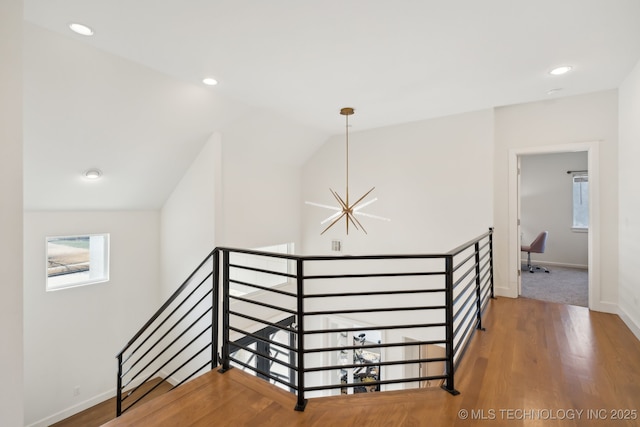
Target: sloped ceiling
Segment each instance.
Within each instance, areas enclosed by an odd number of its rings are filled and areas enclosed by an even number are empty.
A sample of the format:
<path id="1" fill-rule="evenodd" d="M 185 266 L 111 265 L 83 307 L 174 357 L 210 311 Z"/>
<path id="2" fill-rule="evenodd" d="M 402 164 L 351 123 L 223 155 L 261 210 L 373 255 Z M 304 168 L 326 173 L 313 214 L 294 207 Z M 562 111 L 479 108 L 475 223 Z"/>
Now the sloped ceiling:
<path id="1" fill-rule="evenodd" d="M 616 88 L 640 58 L 640 3 L 636 0 L 542 0 L 530 3 L 505 0 L 400 1 L 356 0 L 351 1 L 165 0 L 25 0 L 25 145 L 25 203 L 28 209 L 159 208 L 210 133 L 230 125 L 235 118 L 265 109 L 328 136 L 342 132 L 343 120 L 336 114 L 343 105 L 357 108 L 353 131 L 493 107 Z M 94 166 L 105 169 L 104 191 L 98 192 L 79 178 L 80 169 Z M 70 33 L 69 22 L 82 22 L 96 30 L 91 38 Z M 549 69 L 565 63 L 574 67 L 573 72 L 557 78 L 548 74 Z M 221 83 L 213 88 L 202 87 L 201 79 L 211 74 Z M 310 153 L 313 147 L 300 147 Z"/>

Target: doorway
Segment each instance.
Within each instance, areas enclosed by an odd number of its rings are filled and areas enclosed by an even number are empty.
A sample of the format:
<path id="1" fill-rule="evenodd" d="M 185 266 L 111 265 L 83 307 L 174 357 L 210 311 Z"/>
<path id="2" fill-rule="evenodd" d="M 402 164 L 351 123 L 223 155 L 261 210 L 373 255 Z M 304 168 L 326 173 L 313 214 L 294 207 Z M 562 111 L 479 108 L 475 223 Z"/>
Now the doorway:
<path id="1" fill-rule="evenodd" d="M 513 149 L 509 150 L 509 228 L 508 232 L 509 270 L 509 280 L 515 297 L 521 294 L 521 278 L 522 273 L 521 266 L 521 238 L 522 234 L 520 204 L 520 169 L 522 157 L 527 155 L 579 152 L 587 152 L 587 168 L 589 172 L 589 210 L 590 225 L 587 238 L 588 244 L 588 304 L 590 309 L 599 309 L 600 281 L 600 249 L 599 168 L 599 149 L 598 142 L 573 143 L 560 145 Z"/>
<path id="2" fill-rule="evenodd" d="M 404 374 L 405 378 L 421 378 L 445 375 L 446 369 L 444 360 L 436 360 L 431 362 L 411 363 L 406 364 L 404 368 Z M 404 346 L 405 360 L 445 359 L 446 355 L 445 347 L 433 344 L 418 344 L 414 345 Z M 432 380 L 424 380 L 405 386 L 408 388 L 416 387 L 421 388 L 426 388 L 441 387 L 445 379 L 434 379 Z M 419 342 L 415 338 L 404 337 L 405 343 Z"/>
<path id="3" fill-rule="evenodd" d="M 530 253 L 530 266 L 527 253 L 521 252 L 521 286 L 519 296 L 564 304 L 588 307 L 588 191 L 589 187 L 588 174 L 588 153 L 584 151 L 572 152 L 520 155 L 520 239 L 522 244 L 529 245 L 543 232 L 547 232 L 546 245 L 541 245 Z"/>

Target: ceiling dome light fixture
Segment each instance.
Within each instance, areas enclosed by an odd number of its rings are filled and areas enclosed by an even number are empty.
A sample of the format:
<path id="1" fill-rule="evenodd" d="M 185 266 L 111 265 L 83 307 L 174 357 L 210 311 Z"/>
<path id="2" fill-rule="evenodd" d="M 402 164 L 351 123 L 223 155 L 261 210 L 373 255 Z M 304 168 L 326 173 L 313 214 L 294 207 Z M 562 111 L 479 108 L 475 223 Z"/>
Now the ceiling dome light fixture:
<path id="1" fill-rule="evenodd" d="M 81 35 L 86 36 L 92 36 L 94 33 L 93 29 L 83 24 L 77 23 L 71 23 L 70 25 L 69 23 L 69 28 L 74 32 Z"/>
<path id="2" fill-rule="evenodd" d="M 202 81 L 205 85 L 212 86 L 214 86 L 218 84 L 218 81 L 215 79 L 211 77 L 207 77 L 202 80 Z"/>
<path id="3" fill-rule="evenodd" d="M 89 179 L 90 180 L 97 180 L 102 177 L 102 172 L 98 169 L 93 168 L 88 170 L 84 173 L 85 178 Z"/>
<path id="4" fill-rule="evenodd" d="M 332 194 L 338 203 L 338 206 L 332 206 L 310 202 L 305 202 L 306 204 L 336 211 L 320 223 L 322 225 L 330 221 L 330 224 L 320 233 L 323 234 L 344 217 L 346 226 L 346 234 L 349 235 L 349 224 L 351 223 L 356 230 L 361 229 L 366 235 L 367 233 L 365 229 L 356 217 L 358 215 L 386 221 L 390 221 L 390 219 L 362 212 L 361 209 L 377 201 L 377 197 L 361 204 L 361 202 L 376 188 L 373 187 L 353 203 L 350 202 L 349 191 L 349 120 L 349 116 L 354 114 L 354 109 L 348 107 L 340 109 L 340 114 L 345 116 L 346 122 L 346 186 L 345 197 L 343 198 L 335 191 L 330 188 Z"/>
<path id="5" fill-rule="evenodd" d="M 562 66 L 552 69 L 549 73 L 552 75 L 557 76 L 565 74 L 572 70 L 573 67 L 569 66 Z"/>

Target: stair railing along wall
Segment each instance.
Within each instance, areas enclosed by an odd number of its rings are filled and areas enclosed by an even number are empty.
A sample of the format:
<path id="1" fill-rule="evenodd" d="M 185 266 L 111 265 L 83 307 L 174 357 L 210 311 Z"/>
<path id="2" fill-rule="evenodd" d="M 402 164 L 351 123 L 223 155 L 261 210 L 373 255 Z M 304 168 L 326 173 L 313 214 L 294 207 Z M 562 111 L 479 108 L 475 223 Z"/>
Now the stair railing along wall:
<path id="1" fill-rule="evenodd" d="M 365 256 L 299 256 L 229 248 L 216 248 L 189 278 L 118 355 L 118 416 L 137 401 L 126 402 L 135 387 L 156 376 L 161 376 L 176 386 L 220 364 L 221 373 L 232 367 L 248 371 L 298 395 L 295 409 L 303 411 L 310 397 L 404 389 L 435 383 L 453 394 L 457 394 L 454 384 L 455 371 L 475 330 L 482 327 L 482 312 L 493 295 L 493 235 L 490 231 L 444 254 L 421 254 Z M 420 350 L 431 346 L 441 347 L 444 354 L 433 356 Z"/>

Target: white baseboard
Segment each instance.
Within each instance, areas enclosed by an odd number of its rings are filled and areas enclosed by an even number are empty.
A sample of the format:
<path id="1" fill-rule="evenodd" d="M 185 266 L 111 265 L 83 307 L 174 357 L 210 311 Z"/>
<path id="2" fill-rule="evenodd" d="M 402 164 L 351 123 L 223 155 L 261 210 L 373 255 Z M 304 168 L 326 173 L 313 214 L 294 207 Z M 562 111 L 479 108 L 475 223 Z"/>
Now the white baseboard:
<path id="1" fill-rule="evenodd" d="M 533 260 L 530 262 L 535 265 L 553 266 L 571 268 L 588 270 L 588 265 L 574 264 L 549 261 Z M 527 265 L 527 260 L 525 259 L 521 259 L 521 265 Z"/>
<path id="2" fill-rule="evenodd" d="M 623 321 L 629 328 L 636 337 L 639 341 L 640 339 L 640 324 L 636 323 L 632 317 L 622 308 L 619 308 L 619 310 L 618 314 Z"/>
<path id="3" fill-rule="evenodd" d="M 517 292 L 514 292 L 514 289 L 505 287 L 498 287 L 494 286 L 494 292 L 495 296 L 499 297 L 518 298 Z"/>
<path id="4" fill-rule="evenodd" d="M 65 419 L 82 411 L 98 404 L 115 396 L 117 391 L 114 388 L 70 407 L 33 423 L 26 426 L 27 427 L 46 427 Z"/>
<path id="5" fill-rule="evenodd" d="M 595 311 L 613 314 L 619 315 L 619 308 L 617 304 L 609 302 L 603 301 L 597 301 L 590 304 L 589 309 Z"/>
<path id="6" fill-rule="evenodd" d="M 116 396 L 116 389 L 114 388 L 109 390 L 63 410 L 26 426 L 27 427 L 45 427 L 65 419 Z M 127 386 L 127 390 L 138 386 L 143 382 L 143 377 L 135 380 Z"/>

